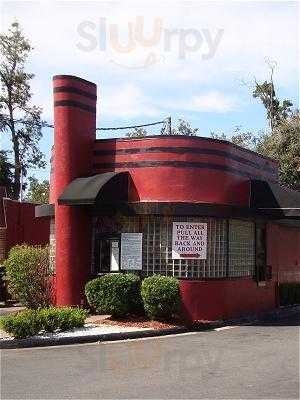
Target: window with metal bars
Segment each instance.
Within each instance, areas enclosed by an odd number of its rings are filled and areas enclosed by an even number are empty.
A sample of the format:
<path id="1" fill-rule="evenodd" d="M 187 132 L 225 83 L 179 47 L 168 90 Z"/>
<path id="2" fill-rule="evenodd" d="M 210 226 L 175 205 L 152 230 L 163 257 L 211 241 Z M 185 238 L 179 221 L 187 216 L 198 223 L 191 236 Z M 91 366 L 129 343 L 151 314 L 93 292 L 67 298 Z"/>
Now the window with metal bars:
<path id="1" fill-rule="evenodd" d="M 255 223 L 248 221 L 219 219 L 215 218 L 162 216 L 118 216 L 113 223 L 106 224 L 109 228 L 111 234 L 126 232 L 130 233 L 139 232 L 143 233 L 143 256 L 142 274 L 146 276 L 155 274 L 159 274 L 181 278 L 217 278 L 251 276 L 254 274 L 255 264 Z M 202 222 L 207 223 L 208 232 L 207 239 L 207 256 L 206 260 L 190 259 L 172 260 L 172 232 L 173 222 L 182 222 Z M 103 229 L 103 222 L 99 221 L 95 228 L 99 234 L 97 226 Z M 109 233 L 106 228 L 105 233 Z"/>
<path id="2" fill-rule="evenodd" d="M 255 270 L 255 223 L 251 221 L 233 220 L 229 220 L 229 249 L 228 253 L 229 257 L 229 277 L 254 276 Z"/>

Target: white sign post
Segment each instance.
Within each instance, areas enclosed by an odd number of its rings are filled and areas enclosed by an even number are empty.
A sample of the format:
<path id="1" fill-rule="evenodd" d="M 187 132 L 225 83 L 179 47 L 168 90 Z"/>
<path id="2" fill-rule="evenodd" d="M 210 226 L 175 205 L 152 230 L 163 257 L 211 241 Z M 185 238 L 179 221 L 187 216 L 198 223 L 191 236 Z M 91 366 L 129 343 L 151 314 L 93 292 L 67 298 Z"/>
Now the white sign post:
<path id="1" fill-rule="evenodd" d="M 172 259 L 207 259 L 207 223 L 181 222 L 173 222 L 172 249 Z"/>
<path id="2" fill-rule="evenodd" d="M 142 270 L 142 233 L 121 233 L 121 270 Z"/>

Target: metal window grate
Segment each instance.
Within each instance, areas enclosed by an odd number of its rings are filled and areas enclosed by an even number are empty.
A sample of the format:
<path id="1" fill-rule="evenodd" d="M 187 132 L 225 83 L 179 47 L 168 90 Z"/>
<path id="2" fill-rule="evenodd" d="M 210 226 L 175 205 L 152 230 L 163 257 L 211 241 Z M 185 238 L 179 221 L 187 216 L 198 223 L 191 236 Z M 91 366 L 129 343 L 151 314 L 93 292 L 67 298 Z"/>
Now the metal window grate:
<path id="1" fill-rule="evenodd" d="M 233 277 L 250 276 L 254 275 L 255 267 L 255 226 L 254 222 L 237 220 L 230 220 L 229 223 L 229 276 Z"/>

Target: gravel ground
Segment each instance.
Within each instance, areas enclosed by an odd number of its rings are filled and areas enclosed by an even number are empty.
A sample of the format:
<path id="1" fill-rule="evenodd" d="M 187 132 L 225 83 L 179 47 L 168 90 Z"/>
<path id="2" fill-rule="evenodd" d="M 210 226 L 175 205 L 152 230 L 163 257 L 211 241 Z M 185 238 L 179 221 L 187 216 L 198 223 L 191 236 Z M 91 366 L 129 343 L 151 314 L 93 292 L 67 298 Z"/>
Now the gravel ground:
<path id="1" fill-rule="evenodd" d="M 82 336 L 88 336 L 105 334 L 112 333 L 117 333 L 137 331 L 143 331 L 151 329 L 149 328 L 125 327 L 118 326 L 114 325 L 115 326 L 105 325 L 99 325 L 87 324 L 82 328 L 74 329 L 70 331 L 54 333 L 43 334 L 31 337 L 34 338 L 48 338 L 46 339 L 53 338 L 71 337 Z M 3 340 L 7 341 L 8 340 L 14 340 L 12 336 L 10 336 L 5 332 L 0 330 L 0 342 Z"/>
<path id="2" fill-rule="evenodd" d="M 105 334 L 130 332 L 139 331 L 145 331 L 155 329 L 164 329 L 176 326 L 177 325 L 155 321 L 151 321 L 141 318 L 117 320 L 111 319 L 109 315 L 92 315 L 87 318 L 85 326 L 83 328 L 79 328 L 64 332 L 41 334 L 31 338 L 40 338 L 42 339 L 83 336 L 89 336 Z M 0 342 L 4 340 L 6 341 L 14 340 L 12 336 L 0 329 Z M 11 308 L 4 310 L 6 311 L 2 315 L 18 311 L 25 308 Z"/>

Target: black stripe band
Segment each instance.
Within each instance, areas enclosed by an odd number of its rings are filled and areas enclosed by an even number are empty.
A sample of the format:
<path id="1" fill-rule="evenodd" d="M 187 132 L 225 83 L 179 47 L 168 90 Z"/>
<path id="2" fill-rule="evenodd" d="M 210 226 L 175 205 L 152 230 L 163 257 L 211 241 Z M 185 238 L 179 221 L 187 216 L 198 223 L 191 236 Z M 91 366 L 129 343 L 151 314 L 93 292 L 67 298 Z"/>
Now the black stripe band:
<path id="1" fill-rule="evenodd" d="M 136 142 L 155 139 L 164 140 L 164 139 L 168 140 L 172 139 L 172 141 L 177 139 L 179 140 L 188 139 L 190 142 L 195 141 L 197 142 L 202 141 L 206 141 L 210 143 L 218 143 L 223 144 L 230 147 L 230 148 L 234 148 L 241 152 L 253 155 L 260 158 L 272 163 L 278 163 L 273 159 L 269 157 L 264 156 L 253 151 L 235 144 L 227 140 L 210 138 L 211 137 L 197 136 L 175 135 L 159 135 L 147 135 L 146 137 L 136 138 L 113 138 L 99 139 L 95 139 L 95 143 L 101 143 L 113 142 L 111 143 L 118 142 L 130 142 L 134 141 Z"/>
<path id="2" fill-rule="evenodd" d="M 149 147 L 147 148 L 134 148 L 111 150 L 94 150 L 93 154 L 96 156 L 117 155 L 137 154 L 152 153 L 169 153 L 182 154 L 186 153 L 208 155 L 214 155 L 224 157 L 241 163 L 255 168 L 262 169 L 272 174 L 276 175 L 276 170 L 265 165 L 261 165 L 253 161 L 238 156 L 222 150 L 212 149 L 205 149 L 189 147 Z"/>
<path id="3" fill-rule="evenodd" d="M 53 93 L 72 93 L 80 95 L 86 97 L 90 99 L 95 100 L 97 99 L 97 96 L 93 94 L 88 92 L 74 87 L 64 86 L 58 86 L 60 87 L 55 87 L 53 91 L 55 92 Z"/>
<path id="4" fill-rule="evenodd" d="M 209 169 L 229 172 L 238 175 L 253 179 L 256 178 L 260 178 L 260 176 L 252 174 L 246 171 L 239 169 L 227 166 L 216 164 L 207 163 L 201 162 L 173 161 L 142 161 L 138 162 L 133 162 L 101 163 L 97 163 L 93 164 L 93 168 L 100 169 L 109 169 L 124 168 L 128 169 L 133 168 L 143 168 L 164 167 L 187 168 L 194 168 Z"/>
<path id="5" fill-rule="evenodd" d="M 60 106 L 71 107 L 75 107 L 80 109 L 86 111 L 96 114 L 96 107 L 91 106 L 77 101 L 69 100 L 60 100 L 54 102 L 54 107 Z"/>

